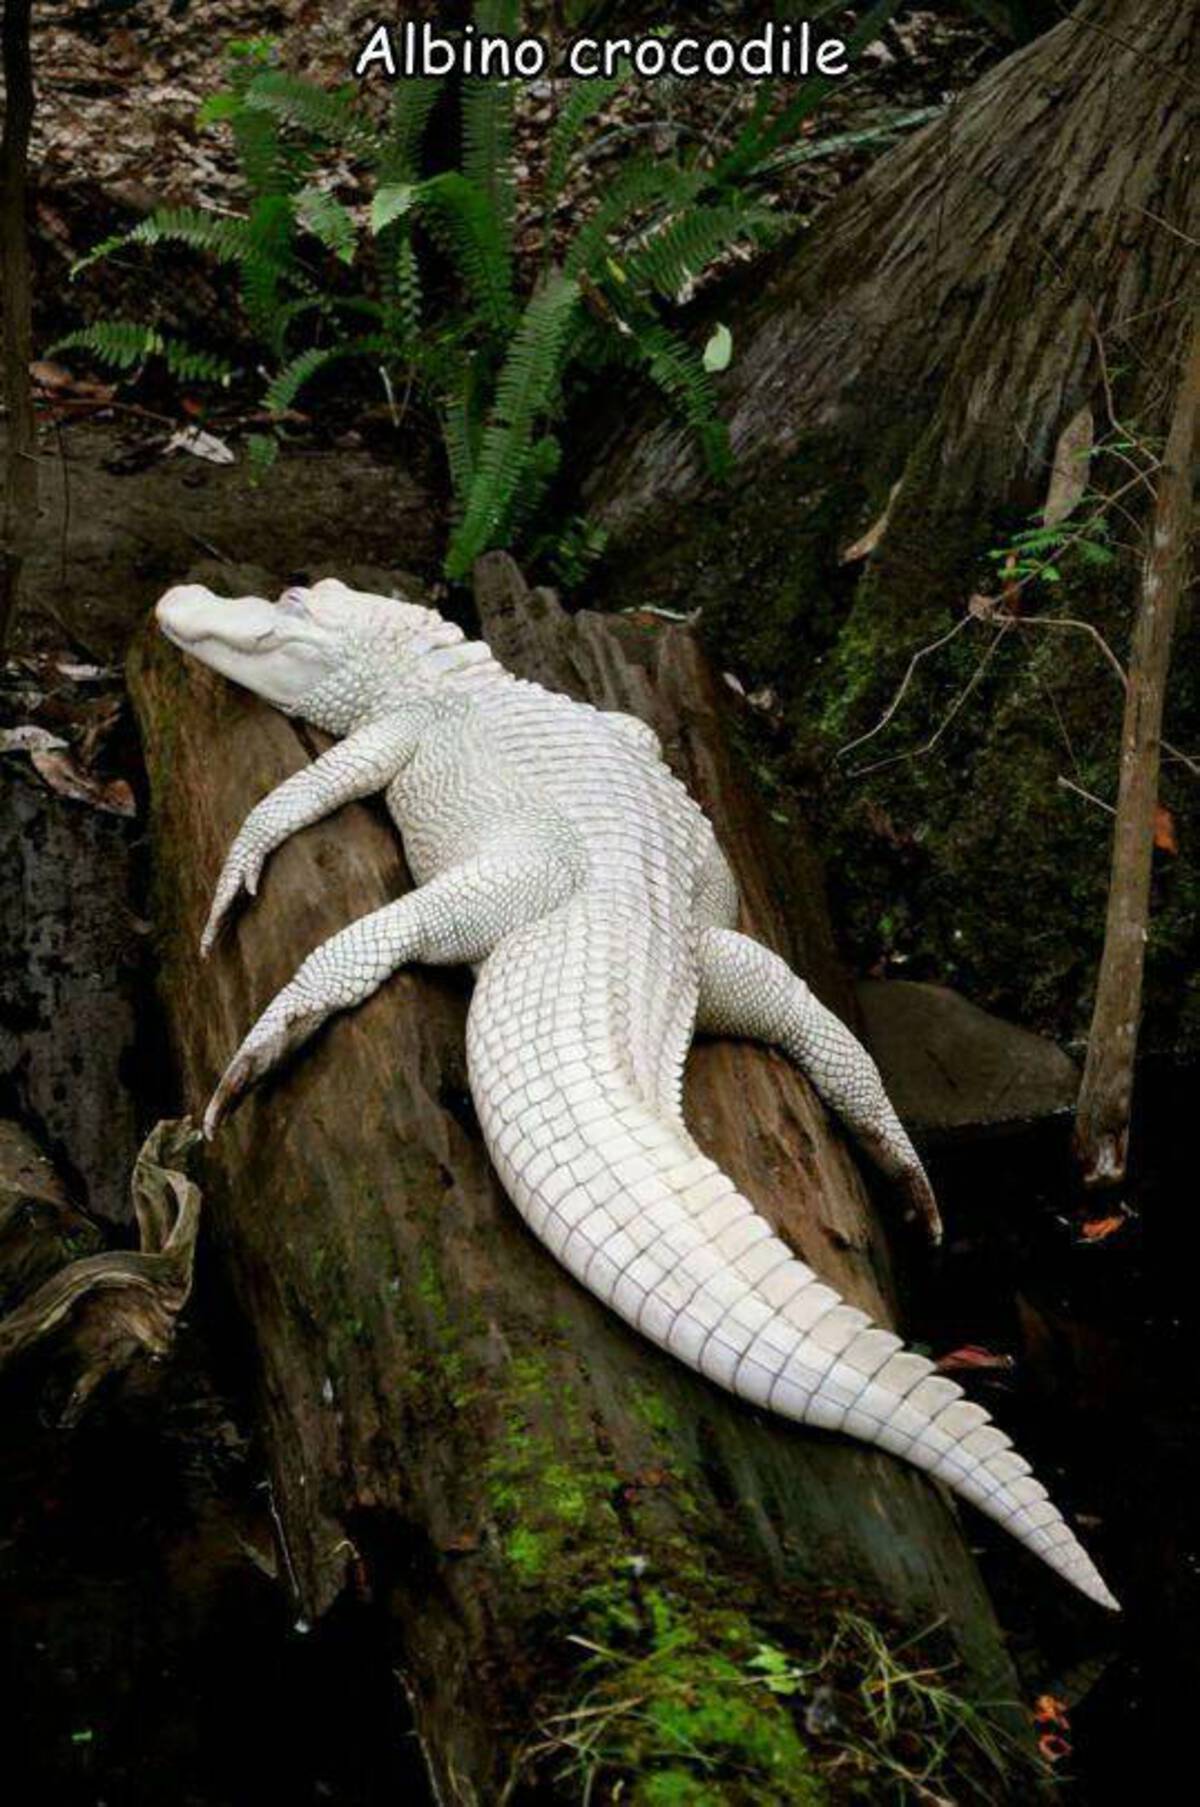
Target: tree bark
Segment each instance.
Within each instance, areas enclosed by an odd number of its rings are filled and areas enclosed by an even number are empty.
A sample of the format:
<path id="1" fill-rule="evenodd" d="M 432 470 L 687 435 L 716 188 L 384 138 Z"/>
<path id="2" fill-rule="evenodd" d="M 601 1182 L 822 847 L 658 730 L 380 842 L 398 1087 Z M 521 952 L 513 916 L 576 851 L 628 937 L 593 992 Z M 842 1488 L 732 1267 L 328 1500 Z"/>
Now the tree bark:
<path id="1" fill-rule="evenodd" d="M 311 1622 L 352 1582 L 382 1601 L 438 1799 L 452 1804 L 530 1798 L 579 1798 L 562 1774 L 575 1712 L 606 1701 L 603 1780 L 649 1802 L 647 1775 L 693 1762 L 649 1737 L 665 1704 L 719 1698 L 730 1716 L 726 1745 L 692 1721 L 716 1801 L 815 1800 L 817 1791 L 789 1709 L 743 1667 L 763 1643 L 799 1656 L 836 1599 L 912 1629 L 943 1617 L 967 1694 L 1011 1702 L 1015 1683 L 964 1537 L 939 1490 L 886 1456 L 765 1420 L 640 1340 L 569 1279 L 521 1224 L 489 1168 L 474 1123 L 464 1072 L 465 979 L 442 971 L 412 971 L 337 1024 L 221 1132 L 208 1161 L 205 1205 L 243 1316 L 260 1388 L 262 1427 L 299 1615 Z M 194 951 L 216 874 L 231 837 L 253 802 L 310 757 L 316 738 L 145 634 L 129 672 L 151 781 L 163 995 L 190 1108 L 198 1110 L 246 1028 L 317 941 L 406 886 L 397 837 L 379 809 L 356 806 L 288 843 L 272 860 L 258 901 L 205 968 Z M 759 820 L 725 748 L 719 691 L 685 630 L 565 615 L 545 592 L 529 597 L 506 559 L 483 561 L 478 593 L 487 635 L 512 667 L 608 706 L 635 707 L 661 731 L 670 757 L 712 813 L 741 880 L 750 925 L 788 953 L 829 946 L 818 895 L 799 899 L 789 935 Z M 895 1313 L 889 1260 L 856 1169 L 805 1083 L 778 1057 L 746 1046 L 704 1047 L 688 1075 L 688 1111 L 700 1137 L 801 1252 L 848 1296 L 887 1322 Z"/>
<path id="2" fill-rule="evenodd" d="M 30 370 L 32 354 L 32 314 L 27 212 L 28 149 L 35 105 L 30 44 L 31 0 L 4 0 L 0 32 L 5 92 L 4 128 L 0 143 L 0 361 L 6 416 L 6 467 L 3 511 L 0 520 L 0 657 L 4 650 L 17 601 L 22 568 L 36 521 L 37 497 L 36 431 Z"/>
<path id="3" fill-rule="evenodd" d="M 1159 400 L 1157 376 L 1170 356 L 1200 232 L 1200 185 L 1194 172 L 1200 9 L 1195 0 L 1085 0 L 1067 20 L 996 67 L 934 123 L 886 156 L 749 289 L 717 297 L 711 306 L 734 327 L 735 357 L 718 387 L 738 464 L 732 484 L 720 491 L 706 481 L 687 432 L 625 406 L 583 480 L 583 496 L 613 538 L 598 588 L 607 597 L 636 579 L 639 594 L 720 605 L 755 581 L 760 601 L 795 599 L 796 574 L 812 531 L 848 546 L 898 489 L 873 567 L 899 616 L 914 585 L 933 603 L 959 602 L 963 559 L 987 549 L 986 526 L 999 507 L 1033 508 L 1043 499 L 1058 432 L 1099 385 L 1095 330 L 1128 352 L 1130 413 Z"/>
<path id="4" fill-rule="evenodd" d="M 1174 629 L 1191 562 L 1193 501 L 1200 401 L 1200 310 L 1196 311 L 1162 467 L 1129 660 L 1105 940 L 1076 1123 L 1076 1141 L 1086 1180 L 1095 1185 L 1119 1184 L 1125 1173 L 1150 907 L 1151 874 L 1159 793 L 1162 727 Z"/>

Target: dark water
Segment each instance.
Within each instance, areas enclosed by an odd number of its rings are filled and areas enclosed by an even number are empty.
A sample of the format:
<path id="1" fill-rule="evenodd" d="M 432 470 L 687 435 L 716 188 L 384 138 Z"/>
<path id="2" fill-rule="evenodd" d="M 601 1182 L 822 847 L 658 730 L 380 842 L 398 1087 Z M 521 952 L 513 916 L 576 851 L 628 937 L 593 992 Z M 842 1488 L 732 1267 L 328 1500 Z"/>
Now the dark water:
<path id="1" fill-rule="evenodd" d="M 1192 1717 L 1200 1697 L 1200 1513 L 1194 1476 L 1200 1444 L 1197 1278 L 1200 1247 L 1191 1128 L 1200 1112 L 1200 1070 L 1151 1060 L 1142 1068 L 1131 1164 L 1136 1180 L 1114 1199 L 1084 1196 L 1077 1184 L 1064 1127 L 944 1153 L 932 1163 L 950 1226 L 946 1255 L 914 1277 L 911 1310 L 935 1353 L 975 1343 L 1017 1358 L 1010 1376 L 969 1375 L 969 1390 L 995 1411 L 1057 1500 L 1076 1517 L 1080 1533 L 1126 1610 L 1116 1619 L 1065 1596 L 1059 1583 L 1005 1549 L 1006 1540 L 972 1514 L 968 1522 L 1031 1697 L 1044 1689 L 1069 1702 L 1071 1754 L 1058 1764 L 1068 1801 L 1087 1804 L 1147 1798 L 1155 1781 L 1188 1773 Z M 1114 1215 L 1122 1206 L 1130 1214 L 1120 1229 L 1093 1242 L 1081 1232 L 1086 1218 Z"/>

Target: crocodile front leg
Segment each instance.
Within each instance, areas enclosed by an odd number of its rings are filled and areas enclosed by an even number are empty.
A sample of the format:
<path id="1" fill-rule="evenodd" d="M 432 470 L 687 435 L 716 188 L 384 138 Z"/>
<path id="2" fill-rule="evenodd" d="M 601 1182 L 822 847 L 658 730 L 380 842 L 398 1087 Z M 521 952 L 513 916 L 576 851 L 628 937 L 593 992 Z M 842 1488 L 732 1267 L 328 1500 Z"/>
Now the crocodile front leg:
<path id="1" fill-rule="evenodd" d="M 510 834 L 474 858 L 444 872 L 402 898 L 371 913 L 330 937 L 305 960 L 290 983 L 280 991 L 250 1032 L 222 1078 L 205 1115 L 204 1130 L 209 1139 L 241 1095 L 306 1040 L 332 1015 L 363 1003 L 399 968 L 409 963 L 472 964 L 484 960 L 501 938 L 547 913 L 570 898 L 582 874 L 569 843 L 558 837 Z"/>
<path id="2" fill-rule="evenodd" d="M 252 810 L 236 836 L 222 870 L 201 941 L 201 953 L 206 956 L 214 943 L 225 915 L 243 890 L 253 898 L 267 857 L 296 832 L 323 819 L 344 804 L 381 791 L 391 783 L 414 752 L 424 716 L 416 709 L 399 711 L 370 723 L 341 741 L 276 788 Z"/>
<path id="3" fill-rule="evenodd" d="M 748 937 L 729 929 L 705 929 L 700 940 L 701 983 L 698 1028 L 710 1033 L 743 1036 L 778 1046 L 804 1072 L 820 1095 L 884 1172 L 898 1180 L 907 1197 L 907 1217 L 919 1219 L 933 1242 L 941 1241 L 942 1226 L 934 1194 L 919 1158 L 886 1093 L 875 1062 L 848 1028 L 816 999 L 806 984 L 772 951 Z"/>

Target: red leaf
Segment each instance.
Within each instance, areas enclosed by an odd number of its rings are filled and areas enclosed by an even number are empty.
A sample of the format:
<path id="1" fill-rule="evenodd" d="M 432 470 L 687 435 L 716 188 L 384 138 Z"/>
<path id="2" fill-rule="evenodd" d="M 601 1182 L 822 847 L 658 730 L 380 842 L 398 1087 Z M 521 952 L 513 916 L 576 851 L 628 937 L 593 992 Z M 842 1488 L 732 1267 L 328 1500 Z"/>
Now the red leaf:
<path id="1" fill-rule="evenodd" d="M 938 1372 L 949 1373 L 978 1370 L 993 1371 L 1011 1371 L 1015 1365 L 1014 1359 L 1010 1354 L 995 1352 L 981 1345 L 967 1344 L 938 1358 L 936 1365 Z"/>
<path id="2" fill-rule="evenodd" d="M 1171 855 L 1178 855 L 1179 849 L 1175 821 L 1171 809 L 1159 802 L 1155 807 L 1154 828 L 1154 845 L 1156 849 Z"/>
<path id="3" fill-rule="evenodd" d="M 1127 1214 L 1123 1211 L 1105 1217 L 1085 1220 L 1079 1226 L 1080 1237 L 1086 1242 L 1094 1243 L 1106 1240 L 1121 1230 L 1129 1220 Z"/>

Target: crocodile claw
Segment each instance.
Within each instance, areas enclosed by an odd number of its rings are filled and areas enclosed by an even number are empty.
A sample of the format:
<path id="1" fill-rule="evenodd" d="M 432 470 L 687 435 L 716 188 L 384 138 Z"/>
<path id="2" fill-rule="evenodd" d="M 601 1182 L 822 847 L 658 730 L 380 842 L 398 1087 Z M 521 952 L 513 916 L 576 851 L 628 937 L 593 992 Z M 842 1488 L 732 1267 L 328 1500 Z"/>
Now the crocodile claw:
<path id="1" fill-rule="evenodd" d="M 941 1216 L 932 1187 L 922 1168 L 906 1170 L 897 1180 L 905 1200 L 904 1220 L 919 1225 L 929 1241 L 935 1247 L 941 1244 L 944 1232 Z"/>

